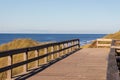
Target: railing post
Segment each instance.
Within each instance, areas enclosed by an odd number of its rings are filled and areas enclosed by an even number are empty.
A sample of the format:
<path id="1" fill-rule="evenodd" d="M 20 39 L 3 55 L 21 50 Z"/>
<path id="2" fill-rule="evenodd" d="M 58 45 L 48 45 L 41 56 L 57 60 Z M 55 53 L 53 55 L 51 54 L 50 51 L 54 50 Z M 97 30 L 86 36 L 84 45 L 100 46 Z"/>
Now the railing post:
<path id="1" fill-rule="evenodd" d="M 53 51 L 57 51 L 57 46 L 55 44 L 53 47 Z M 53 55 L 53 59 L 56 59 L 57 55 L 56 57 L 57 53 L 56 53 L 54 54 Z"/>
<path id="2" fill-rule="evenodd" d="M 72 46 L 74 45 L 74 41 L 71 42 Z M 74 47 L 72 47 L 72 51 L 74 51 Z"/>
<path id="3" fill-rule="evenodd" d="M 72 51 L 71 48 L 70 46 L 69 50 L 70 53 Z M 71 47 L 71 42 L 69 42 L 69 47 L 70 45 Z"/>
<path id="4" fill-rule="evenodd" d="M 74 44 L 75 45 L 75 41 L 73 41 L 73 46 Z M 75 50 L 75 46 L 73 48 L 73 50 Z"/>
<path id="5" fill-rule="evenodd" d="M 60 57 L 60 53 L 58 51 L 57 54 L 57 58 Z M 60 49 L 58 44 L 57 46 L 57 50 L 59 50 Z"/>
<path id="6" fill-rule="evenodd" d="M 76 44 L 77 44 L 77 41 L 74 41 L 75 46 Z M 75 47 L 76 50 L 78 46 L 76 46 Z"/>
<path id="7" fill-rule="evenodd" d="M 48 48 L 45 48 L 44 50 L 44 54 L 47 54 L 48 52 Z M 45 63 L 44 61 L 45 65 L 48 61 L 47 57 L 45 57 L 44 59 Z"/>
<path id="8" fill-rule="evenodd" d="M 67 41 L 67 47 L 69 47 L 69 43 Z M 70 52 L 69 48 L 67 49 L 68 53 Z"/>
<path id="9" fill-rule="evenodd" d="M 62 49 L 66 48 L 65 47 L 63 42 L 62 47 Z M 65 50 L 64 49 L 62 53 L 63 53 L 63 56 L 65 54 Z"/>
<path id="10" fill-rule="evenodd" d="M 78 47 L 79 49 L 81 45 L 80 44 L 80 40 L 78 38 L 78 45 L 79 43 Z"/>
<path id="11" fill-rule="evenodd" d="M 12 69 L 11 69 L 7 71 L 7 79 L 5 80 L 12 80 Z M 12 55 L 11 55 L 9 56 L 8 57 L 8 65 L 12 65 Z"/>
<path id="12" fill-rule="evenodd" d="M 24 61 L 28 60 L 28 52 L 24 52 L 26 53 L 23 53 Z M 26 73 L 27 72 L 27 68 L 28 66 L 27 65 L 29 64 L 25 64 L 24 66 L 23 64 L 23 73 Z"/>
<path id="13" fill-rule="evenodd" d="M 61 49 L 63 49 L 63 45 L 62 43 L 61 45 Z M 61 52 L 61 57 L 63 54 L 63 50 Z"/>
<path id="14" fill-rule="evenodd" d="M 81 41 L 77 40 L 77 45 L 78 43 L 77 49 L 81 48 L 80 47 L 80 42 Z"/>
<path id="15" fill-rule="evenodd" d="M 59 52 L 59 57 L 61 57 L 62 53 L 62 51 Z M 61 44 L 59 44 L 59 50 L 61 50 Z"/>
<path id="16" fill-rule="evenodd" d="M 96 46 L 98 49 L 98 40 L 96 40 Z"/>
<path id="17" fill-rule="evenodd" d="M 35 67 L 38 68 L 39 66 L 39 60 L 36 60 L 35 63 Z M 35 57 L 38 57 L 39 55 L 39 50 L 35 50 Z"/>
<path id="18" fill-rule="evenodd" d="M 66 49 L 66 54 L 69 53 L 68 50 L 69 49 Z M 68 47 L 68 43 L 66 43 L 66 48 Z"/>
<path id="19" fill-rule="evenodd" d="M 51 50 L 52 53 L 54 51 L 54 47 L 52 45 Z M 54 57 L 54 54 L 51 54 L 51 58 L 53 61 Z"/>
<path id="20" fill-rule="evenodd" d="M 72 40 L 70 43 L 71 45 L 72 46 Z M 70 49 L 71 49 L 71 53 L 72 51 L 72 47 Z"/>

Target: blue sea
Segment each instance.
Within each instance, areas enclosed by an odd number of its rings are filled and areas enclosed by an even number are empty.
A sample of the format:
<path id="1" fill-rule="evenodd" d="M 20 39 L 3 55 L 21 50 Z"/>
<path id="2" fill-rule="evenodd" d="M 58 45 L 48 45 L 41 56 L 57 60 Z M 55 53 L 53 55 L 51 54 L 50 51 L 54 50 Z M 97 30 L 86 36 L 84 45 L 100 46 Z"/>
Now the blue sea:
<path id="1" fill-rule="evenodd" d="M 80 39 L 80 44 L 83 45 L 89 43 L 94 40 L 98 38 L 100 38 L 106 35 L 107 34 L 0 34 L 0 44 L 3 44 L 11 41 L 18 38 L 29 38 L 40 42 L 55 41 L 62 41 L 66 40 L 75 39 L 77 38 Z"/>

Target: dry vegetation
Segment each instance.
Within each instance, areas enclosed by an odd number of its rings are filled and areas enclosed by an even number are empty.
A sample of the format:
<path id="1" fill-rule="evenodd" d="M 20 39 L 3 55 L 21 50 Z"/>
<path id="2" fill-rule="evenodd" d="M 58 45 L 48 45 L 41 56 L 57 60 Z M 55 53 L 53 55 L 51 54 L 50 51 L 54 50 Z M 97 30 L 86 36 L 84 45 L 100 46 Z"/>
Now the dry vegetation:
<path id="1" fill-rule="evenodd" d="M 8 43 L 0 45 L 0 51 L 8 50 L 20 48 L 30 47 L 39 45 L 40 43 L 36 41 L 34 41 L 30 39 L 16 39 Z"/>
<path id="2" fill-rule="evenodd" d="M 120 39 L 120 31 L 112 34 L 110 34 L 107 35 L 103 38 L 110 39 Z"/>
<path id="3" fill-rule="evenodd" d="M 0 45 L 0 51 L 4 51 L 14 49 L 22 48 L 36 46 L 44 44 L 47 44 L 49 42 L 43 43 L 42 43 L 29 39 L 16 39 L 8 43 Z M 12 55 L 13 60 L 13 64 L 19 62 L 23 61 L 24 59 L 23 58 L 23 54 L 18 54 L 13 56 Z M 9 65 L 7 64 L 8 62 L 8 58 L 6 57 L 2 58 L 0 58 L 0 68 Z M 13 75 L 17 75 L 18 73 L 22 73 L 23 71 L 23 66 L 19 66 L 21 67 L 14 68 L 12 72 Z M 5 80 L 5 79 L 7 75 L 7 73 L 6 72 L 2 72 L 1 74 L 0 72 L 0 80 Z M 28 54 L 28 59 L 30 59 L 34 57 L 35 57 L 34 51 L 30 51 Z M 32 62 L 28 64 L 28 69 L 30 69 L 34 67 L 36 65 L 34 64 L 36 63 Z M 42 49 L 41 51 L 40 49 L 39 55 L 45 54 L 43 53 L 44 51 L 44 49 Z M 40 61 L 39 59 L 39 64 L 43 64 L 44 60 L 45 59 L 41 59 Z M 50 50 L 49 51 L 50 53 Z"/>
<path id="4" fill-rule="evenodd" d="M 82 48 L 96 48 L 96 41 L 92 41 L 94 42 L 91 42 L 91 44 L 87 44 L 80 47 Z"/>
<path id="5" fill-rule="evenodd" d="M 107 35 L 102 38 L 109 39 L 120 39 L 120 32 L 115 32 L 117 33 L 109 34 Z M 87 44 L 81 47 L 84 48 L 96 48 L 96 44 L 95 46 L 96 42 L 97 41 L 93 41 L 91 44 Z M 105 43 L 106 43 L 106 42 L 105 41 Z"/>

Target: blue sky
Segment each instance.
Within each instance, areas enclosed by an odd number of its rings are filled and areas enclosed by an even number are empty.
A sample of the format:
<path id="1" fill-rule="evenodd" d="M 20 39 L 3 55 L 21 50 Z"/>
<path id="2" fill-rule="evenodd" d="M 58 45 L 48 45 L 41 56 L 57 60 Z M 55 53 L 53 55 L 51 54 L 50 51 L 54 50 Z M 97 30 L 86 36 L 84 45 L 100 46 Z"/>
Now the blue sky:
<path id="1" fill-rule="evenodd" d="M 120 30 L 120 0 L 0 0 L 0 33 L 112 33 Z"/>

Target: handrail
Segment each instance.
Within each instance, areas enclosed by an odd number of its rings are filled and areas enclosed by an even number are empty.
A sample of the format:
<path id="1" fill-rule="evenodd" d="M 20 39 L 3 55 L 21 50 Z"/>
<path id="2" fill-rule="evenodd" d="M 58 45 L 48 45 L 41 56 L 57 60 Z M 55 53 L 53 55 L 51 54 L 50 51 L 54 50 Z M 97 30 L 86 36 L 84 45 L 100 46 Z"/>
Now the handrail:
<path id="1" fill-rule="evenodd" d="M 45 62 L 45 64 L 48 63 L 48 61 L 47 57 L 51 56 L 52 60 L 51 58 L 49 62 L 50 62 L 53 60 L 54 60 L 61 57 L 60 55 L 64 56 L 65 55 L 71 53 L 69 52 L 77 51 L 80 47 L 79 39 L 72 39 L 74 40 L 70 40 L 59 42 L 51 43 L 38 46 L 23 48 L 17 49 L 6 51 L 4 51 L 0 52 L 0 58 L 7 57 L 8 57 L 8 66 L 7 66 L 0 68 L 0 72 L 8 71 L 7 72 L 7 79 L 11 79 L 13 77 L 12 73 L 12 69 L 13 69 L 20 66 L 24 66 L 25 70 L 24 68 L 24 72 L 23 74 L 27 72 L 27 67 L 29 66 L 26 66 L 28 63 L 40 60 L 41 59 L 45 58 L 44 64 Z M 13 59 L 12 56 L 17 54 L 21 54 L 25 55 L 22 57 L 24 57 L 24 61 L 23 61 L 16 63 L 13 64 L 12 59 Z M 29 52 L 31 51 L 35 51 L 35 54 L 36 56 L 30 59 L 28 59 L 28 52 Z M 39 55 L 39 50 L 42 50 L 40 49 L 44 49 L 44 54 L 39 56 L 38 53 Z M 51 47 L 52 47 L 51 50 L 52 48 L 51 52 L 48 52 L 48 48 Z M 37 64 L 36 69 L 39 65 L 39 64 L 37 61 L 36 66 Z M 55 45 L 57 48 L 57 50 L 54 49 Z M 55 53 L 57 56 L 58 57 L 54 57 Z M 61 52 L 63 52 L 64 50 L 65 52 L 61 54 Z M 62 48 L 60 48 L 61 46 L 59 45 L 62 45 Z M 42 65 L 41 63 L 40 65 Z"/>
<path id="2" fill-rule="evenodd" d="M 4 51 L 0 52 L 0 57 L 3 57 L 16 54 L 24 52 L 31 51 L 39 49 L 42 49 L 48 47 L 62 44 L 67 43 L 74 41 L 79 41 L 79 39 L 72 39 L 74 40 L 70 40 L 59 42 L 51 43 L 38 46 L 30 47 L 17 49 L 10 50 L 8 51 Z"/>
<path id="3" fill-rule="evenodd" d="M 116 53 L 117 55 L 116 50 L 118 48 L 112 47 L 117 45 L 115 45 L 116 40 L 112 40 L 110 53 L 109 54 L 108 61 L 107 74 L 107 80 L 120 80 L 120 76 L 118 66 L 117 57 Z"/>

